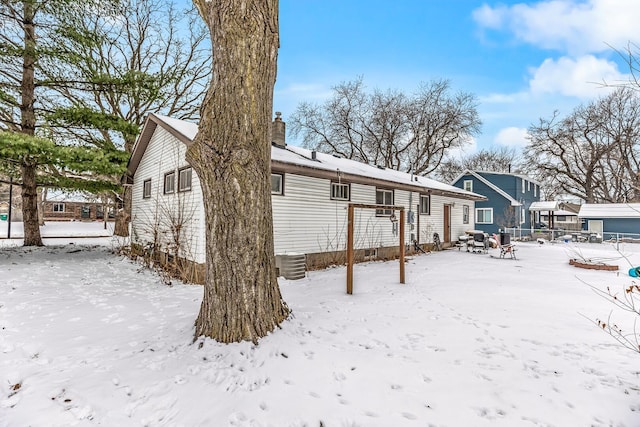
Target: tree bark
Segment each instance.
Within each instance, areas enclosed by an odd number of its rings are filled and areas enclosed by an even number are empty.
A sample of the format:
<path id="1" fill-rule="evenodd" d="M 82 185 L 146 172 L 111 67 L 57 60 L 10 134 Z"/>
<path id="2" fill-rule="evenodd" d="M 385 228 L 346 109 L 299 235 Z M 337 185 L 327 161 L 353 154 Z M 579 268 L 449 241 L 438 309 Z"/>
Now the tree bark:
<path id="1" fill-rule="evenodd" d="M 123 201 L 122 207 L 117 209 L 116 213 L 114 229 L 114 236 L 127 237 L 129 236 L 129 226 L 131 215 L 132 200 L 131 187 L 125 186 L 120 193 L 120 197 L 122 197 Z"/>
<path id="2" fill-rule="evenodd" d="M 35 135 L 35 77 L 34 70 L 36 58 L 36 46 L 34 21 L 35 13 L 33 2 L 28 0 L 23 2 L 24 12 L 23 18 L 24 36 L 24 46 L 21 97 L 21 132 L 31 136 Z M 24 246 L 43 246 L 39 228 L 36 171 L 36 167 L 26 160 L 21 164 L 22 182 L 22 207 L 24 230 Z"/>
<path id="3" fill-rule="evenodd" d="M 193 0 L 211 31 L 213 55 L 213 76 L 201 113 L 199 132 L 187 152 L 187 159 L 198 175 L 202 186 L 206 226 L 206 268 L 204 297 L 196 323 L 195 336 L 207 336 L 226 343 L 247 340 L 255 342 L 278 326 L 290 313 L 280 294 L 275 269 L 270 181 L 270 128 L 279 41 L 277 0 Z"/>

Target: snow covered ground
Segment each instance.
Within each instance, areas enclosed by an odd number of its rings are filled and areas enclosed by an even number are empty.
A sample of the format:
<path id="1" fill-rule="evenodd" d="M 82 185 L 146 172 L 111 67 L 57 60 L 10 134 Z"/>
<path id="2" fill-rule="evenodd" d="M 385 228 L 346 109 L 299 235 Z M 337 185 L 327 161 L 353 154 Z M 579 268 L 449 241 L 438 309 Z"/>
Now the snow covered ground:
<path id="1" fill-rule="evenodd" d="M 616 257 L 618 253 L 609 244 L 519 244 L 518 260 L 505 260 L 453 250 L 414 257 L 407 265 L 407 285 L 398 284 L 398 262 L 360 264 L 355 267 L 354 296 L 345 295 L 345 268 L 311 272 L 300 281 L 280 280 L 282 292 L 294 315 L 256 347 L 250 343 L 222 345 L 208 339 L 192 343 L 193 323 L 199 309 L 202 287 L 190 285 L 165 286 L 157 275 L 108 252 L 108 238 L 99 246 L 80 246 L 85 238 L 76 244 L 56 247 L 0 249 L 0 426 L 341 426 L 640 426 L 640 355 L 624 349 L 585 318 L 607 317 L 613 307 L 595 294 L 587 284 L 618 289 L 630 284 L 627 261 L 619 258 L 620 273 L 577 269 L 568 264 L 572 248 L 579 248 L 585 256 Z M 640 245 L 620 246 L 633 265 L 640 265 Z M 632 319 L 615 310 L 612 317 L 622 326 L 632 326 Z"/>
<path id="2" fill-rule="evenodd" d="M 44 226 L 40 227 L 41 235 L 45 244 L 68 244 L 74 242 L 79 238 L 84 238 L 107 237 L 113 235 L 114 222 L 107 222 L 106 227 L 103 221 L 80 222 L 78 221 L 47 221 Z M 0 247 L 15 246 L 19 246 L 23 245 L 24 229 L 22 222 L 11 222 L 10 239 L 7 239 L 9 233 L 7 221 L 0 221 Z M 83 239 L 82 244 L 92 244 L 97 242 Z"/>

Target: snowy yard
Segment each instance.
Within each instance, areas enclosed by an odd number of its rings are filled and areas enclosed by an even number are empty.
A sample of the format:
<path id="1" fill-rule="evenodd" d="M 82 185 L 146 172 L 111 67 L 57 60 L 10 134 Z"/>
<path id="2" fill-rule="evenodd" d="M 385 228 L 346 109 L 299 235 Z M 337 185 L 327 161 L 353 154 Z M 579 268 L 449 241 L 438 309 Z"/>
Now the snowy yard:
<path id="1" fill-rule="evenodd" d="M 582 316 L 606 318 L 613 307 L 578 279 L 602 288 L 608 285 L 617 290 L 630 283 L 627 260 L 617 258 L 621 273 L 576 269 L 568 264 L 570 244 L 519 244 L 519 260 L 505 260 L 453 250 L 415 257 L 407 263 L 407 285 L 398 284 L 398 262 L 356 265 L 354 295 L 346 296 L 344 267 L 309 273 L 307 278 L 297 281 L 280 280 L 283 295 L 295 315 L 256 347 L 249 343 L 222 345 L 207 339 L 192 344 L 193 323 L 199 308 L 203 288 L 190 285 L 164 286 L 155 274 L 126 259 L 108 253 L 109 238 L 100 246 L 73 245 L 28 249 L 13 247 L 0 250 L 0 426 L 328 426 L 640 426 L 640 356 L 621 347 Z M 580 249 L 588 256 L 617 257 L 612 245 L 581 244 Z M 640 245 L 621 245 L 621 249 L 635 265 L 640 265 Z M 632 326 L 632 320 L 616 310 L 612 316 L 623 326 Z"/>

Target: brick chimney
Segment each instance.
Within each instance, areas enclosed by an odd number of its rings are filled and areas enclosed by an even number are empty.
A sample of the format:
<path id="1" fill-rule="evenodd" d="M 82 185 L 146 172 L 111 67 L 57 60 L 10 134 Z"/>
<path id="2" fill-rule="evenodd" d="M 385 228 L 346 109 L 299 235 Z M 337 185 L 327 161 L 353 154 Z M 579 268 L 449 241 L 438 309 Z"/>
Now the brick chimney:
<path id="1" fill-rule="evenodd" d="M 282 112 L 276 112 L 276 117 L 272 123 L 271 132 L 271 138 L 272 144 L 282 148 L 286 147 L 285 136 L 285 132 L 286 124 L 282 120 L 281 116 Z"/>

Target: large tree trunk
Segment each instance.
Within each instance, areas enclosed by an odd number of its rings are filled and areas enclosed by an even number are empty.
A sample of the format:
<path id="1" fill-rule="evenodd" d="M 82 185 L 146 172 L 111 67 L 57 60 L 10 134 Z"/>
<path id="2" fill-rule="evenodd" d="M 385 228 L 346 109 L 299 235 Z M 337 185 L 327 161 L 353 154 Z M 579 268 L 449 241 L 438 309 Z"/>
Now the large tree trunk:
<path id="1" fill-rule="evenodd" d="M 120 193 L 120 196 L 123 200 L 121 207 L 119 202 L 115 202 L 117 207 L 115 220 L 114 231 L 114 236 L 129 237 L 129 225 L 131 216 L 132 196 L 131 187 L 125 186 Z"/>
<path id="2" fill-rule="evenodd" d="M 36 55 L 35 28 L 34 23 L 35 9 L 32 1 L 24 1 L 24 18 L 23 22 L 24 30 L 24 47 L 21 98 L 21 132 L 30 136 L 34 136 L 36 123 L 34 106 L 35 100 L 35 85 L 34 70 Z M 25 161 L 21 166 L 22 182 L 22 206 L 24 229 L 24 246 L 43 246 L 39 228 L 37 191 L 36 180 L 36 167 Z"/>
<path id="3" fill-rule="evenodd" d="M 23 180 L 21 193 L 22 199 L 22 207 L 24 230 L 24 246 L 43 246 L 38 219 L 38 202 L 36 182 L 36 168 L 32 166 L 24 165 L 21 168 L 22 182 Z"/>
<path id="4" fill-rule="evenodd" d="M 278 0 L 193 0 L 211 31 L 213 55 L 213 74 L 211 84 L 202 108 L 199 132 L 187 152 L 187 159 L 198 174 L 203 192 L 206 227 L 206 268 L 204 297 L 196 324 L 195 336 L 207 336 L 226 343 L 247 340 L 256 341 L 276 328 L 290 313 L 281 296 L 275 271 L 270 183 L 270 127 L 278 45 Z"/>

